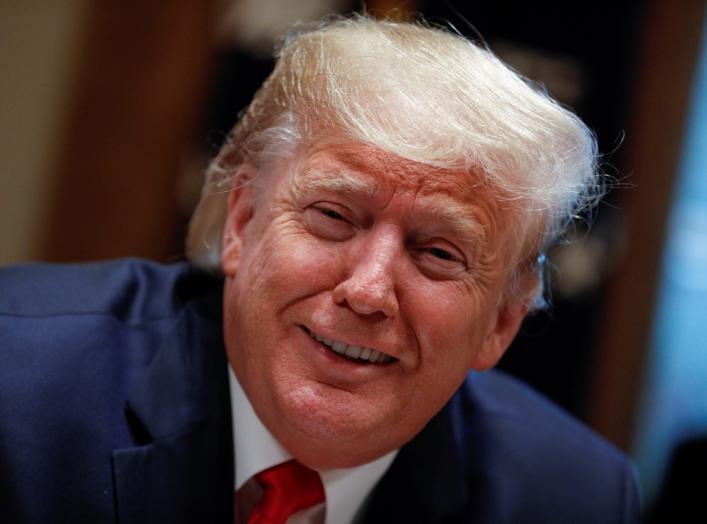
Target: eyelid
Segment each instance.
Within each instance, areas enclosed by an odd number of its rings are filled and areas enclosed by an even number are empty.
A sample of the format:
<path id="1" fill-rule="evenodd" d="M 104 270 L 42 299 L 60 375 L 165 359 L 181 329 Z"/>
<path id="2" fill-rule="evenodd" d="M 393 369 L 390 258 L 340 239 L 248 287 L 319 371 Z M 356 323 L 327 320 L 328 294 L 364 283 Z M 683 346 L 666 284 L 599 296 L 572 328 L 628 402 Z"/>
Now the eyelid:
<path id="1" fill-rule="evenodd" d="M 468 267 L 468 260 L 466 252 L 453 243 L 443 238 L 433 238 L 425 242 L 421 242 L 418 249 L 428 250 L 437 249 L 447 252 L 457 260 L 449 260 L 448 262 L 457 262 L 461 264 L 466 268 Z M 433 256 L 430 252 L 431 257 Z"/>
<path id="2" fill-rule="evenodd" d="M 468 273 L 469 269 L 465 262 L 461 261 L 455 261 L 440 259 L 435 257 L 427 251 L 417 256 L 417 262 L 421 272 L 429 278 L 436 280 L 455 280 L 462 277 Z"/>
<path id="3" fill-rule="evenodd" d="M 360 225 L 363 219 L 354 210 L 347 206 L 337 202 L 328 200 L 320 200 L 312 203 L 307 207 L 310 207 L 318 210 L 327 209 L 335 212 L 342 216 L 342 218 L 353 225 Z"/>
<path id="4" fill-rule="evenodd" d="M 315 205 L 313 208 L 319 211 L 323 215 L 329 218 L 336 220 L 346 220 L 343 214 L 336 210 L 328 206 Z M 329 214 L 337 214 L 339 218 L 334 217 Z"/>
<path id="5" fill-rule="evenodd" d="M 448 254 L 452 258 L 448 259 L 436 256 L 434 253 L 430 253 L 437 258 L 445 262 L 456 262 L 461 263 L 465 265 L 465 260 L 462 254 L 456 252 L 456 250 L 454 249 L 443 248 L 435 246 L 428 248 L 431 252 L 435 250 L 441 251 Z"/>
<path id="6" fill-rule="evenodd" d="M 339 215 L 344 219 L 351 222 L 351 214 L 350 210 L 345 207 L 335 203 L 326 201 L 314 202 L 316 203 L 311 204 L 311 207 L 321 212 L 324 211 L 330 211 L 335 213 Z"/>
<path id="7" fill-rule="evenodd" d="M 328 240 L 338 241 L 350 238 L 354 233 L 356 226 L 350 217 L 350 213 L 345 207 L 329 202 L 320 202 L 311 203 L 304 209 L 303 216 L 309 230 L 313 234 L 318 237 Z M 331 216 L 328 212 L 335 213 L 339 216 Z"/>

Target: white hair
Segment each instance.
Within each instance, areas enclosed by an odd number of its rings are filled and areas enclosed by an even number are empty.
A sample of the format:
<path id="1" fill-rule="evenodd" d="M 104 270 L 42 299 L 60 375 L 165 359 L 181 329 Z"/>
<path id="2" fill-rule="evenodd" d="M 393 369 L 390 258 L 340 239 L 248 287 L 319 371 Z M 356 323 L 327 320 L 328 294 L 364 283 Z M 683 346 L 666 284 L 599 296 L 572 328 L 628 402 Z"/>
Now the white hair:
<path id="1" fill-rule="evenodd" d="M 236 167 L 245 162 L 259 168 L 269 155 L 290 155 L 299 145 L 334 136 L 369 144 L 383 151 L 427 165 L 470 173 L 471 183 L 483 182 L 495 191 L 500 201 L 514 210 L 518 255 L 514 263 L 534 268 L 539 255 L 576 214 L 595 203 L 600 193 L 596 168 L 597 151 L 595 137 L 580 119 L 504 64 L 487 49 L 450 32 L 422 24 L 377 21 L 365 16 L 338 18 L 293 31 L 284 40 L 278 52 L 276 66 L 234 128 L 228 140 L 207 171 L 202 196 L 191 222 L 187 243 L 187 255 L 194 264 L 219 271 L 221 239 L 226 210 L 226 198 Z"/>

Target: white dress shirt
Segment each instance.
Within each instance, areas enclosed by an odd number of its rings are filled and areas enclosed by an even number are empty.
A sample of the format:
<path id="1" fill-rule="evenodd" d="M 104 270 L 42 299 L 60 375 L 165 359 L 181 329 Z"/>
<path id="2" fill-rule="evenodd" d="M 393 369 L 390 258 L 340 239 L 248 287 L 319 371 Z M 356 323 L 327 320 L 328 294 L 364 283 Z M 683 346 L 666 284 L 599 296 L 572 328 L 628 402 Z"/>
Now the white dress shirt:
<path id="1" fill-rule="evenodd" d="M 229 364 L 229 375 L 233 428 L 235 468 L 235 491 L 239 490 L 245 486 L 244 490 L 252 496 L 259 497 L 259 487 L 252 477 L 261 471 L 293 458 L 267 430 L 255 413 L 249 400 L 242 389 L 232 369 Z M 319 470 L 325 492 L 326 502 L 294 514 L 288 520 L 288 524 L 347 524 L 351 523 L 370 492 L 389 467 L 397 453 L 397 449 L 367 464 L 352 468 L 329 470 Z"/>

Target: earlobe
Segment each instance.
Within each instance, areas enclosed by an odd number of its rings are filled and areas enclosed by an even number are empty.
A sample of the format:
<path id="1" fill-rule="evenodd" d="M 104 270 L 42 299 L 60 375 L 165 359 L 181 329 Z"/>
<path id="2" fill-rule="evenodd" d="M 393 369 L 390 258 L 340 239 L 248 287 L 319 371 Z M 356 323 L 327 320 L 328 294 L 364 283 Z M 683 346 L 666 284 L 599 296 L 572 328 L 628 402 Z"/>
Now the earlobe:
<path id="1" fill-rule="evenodd" d="M 233 188 L 228 196 L 227 211 L 222 242 L 221 260 L 222 270 L 226 277 L 233 278 L 240 261 L 242 252 L 246 228 L 253 216 L 254 206 L 253 188 L 251 182 L 256 171 L 252 166 L 243 164 L 239 167 L 234 178 Z"/>

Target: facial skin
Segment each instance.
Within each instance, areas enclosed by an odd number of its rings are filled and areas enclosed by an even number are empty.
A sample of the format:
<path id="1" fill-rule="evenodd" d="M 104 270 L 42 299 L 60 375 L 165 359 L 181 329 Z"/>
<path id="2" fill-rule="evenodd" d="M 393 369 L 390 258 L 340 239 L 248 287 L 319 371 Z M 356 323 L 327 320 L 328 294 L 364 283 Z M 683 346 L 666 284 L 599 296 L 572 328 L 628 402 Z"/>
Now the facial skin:
<path id="1" fill-rule="evenodd" d="M 462 383 L 469 369 L 483 370 L 495 365 L 516 333 L 526 311 L 525 301 L 506 298 L 510 245 L 504 219 L 485 189 L 473 181 L 470 174 L 436 170 L 356 144 L 322 146 L 299 153 L 294 160 L 277 160 L 259 169 L 257 184 L 247 184 L 231 192 L 221 265 L 226 276 L 224 296 L 224 332 L 229 361 L 260 419 L 288 451 L 311 468 L 342 468 L 366 463 L 406 443 L 437 413 Z M 336 340 L 335 350 L 357 345 L 384 353 L 386 362 L 355 361 L 326 347 Z M 245 164 L 238 173 L 248 176 L 255 170 Z"/>

